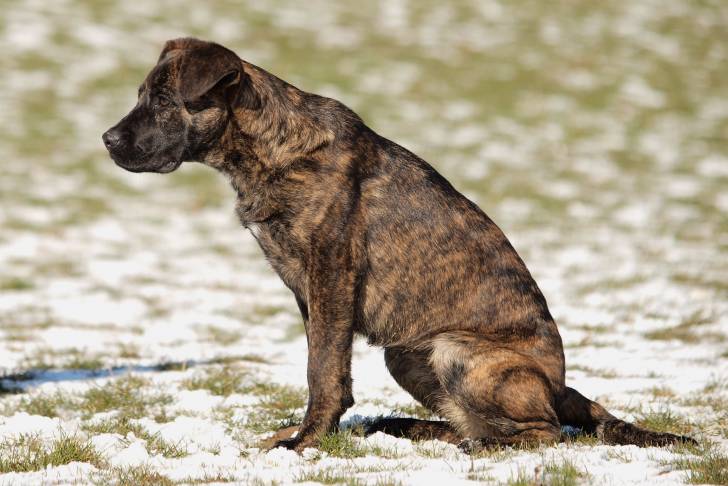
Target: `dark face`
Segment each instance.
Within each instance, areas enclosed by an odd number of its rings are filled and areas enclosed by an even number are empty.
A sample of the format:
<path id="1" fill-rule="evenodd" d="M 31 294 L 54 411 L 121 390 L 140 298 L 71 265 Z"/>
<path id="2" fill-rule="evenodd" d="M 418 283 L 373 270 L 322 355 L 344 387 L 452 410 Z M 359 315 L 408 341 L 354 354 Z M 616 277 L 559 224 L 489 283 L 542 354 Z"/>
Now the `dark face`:
<path id="1" fill-rule="evenodd" d="M 139 88 L 137 105 L 121 121 L 104 133 L 102 139 L 111 157 L 118 166 L 133 172 L 149 172 L 166 173 L 175 170 L 185 160 L 197 160 L 220 136 L 229 122 L 231 110 L 231 97 L 240 81 L 242 66 L 234 54 L 218 45 L 191 39 L 181 39 L 167 43 L 158 63 L 152 70 Z"/>

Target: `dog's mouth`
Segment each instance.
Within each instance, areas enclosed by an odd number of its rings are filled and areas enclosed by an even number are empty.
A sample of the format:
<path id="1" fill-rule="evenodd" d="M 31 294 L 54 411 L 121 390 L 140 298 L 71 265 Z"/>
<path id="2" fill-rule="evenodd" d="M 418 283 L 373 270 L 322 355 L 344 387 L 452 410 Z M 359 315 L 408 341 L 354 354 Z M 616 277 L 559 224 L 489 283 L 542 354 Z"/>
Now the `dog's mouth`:
<path id="1" fill-rule="evenodd" d="M 132 161 L 123 159 L 110 152 L 110 154 L 116 165 L 130 172 L 137 173 L 147 172 L 162 173 L 167 173 L 172 172 L 178 168 L 182 163 L 182 159 L 167 158 L 162 160 L 161 163 L 156 161 L 152 164 L 153 154 L 144 156 L 141 157 Z"/>

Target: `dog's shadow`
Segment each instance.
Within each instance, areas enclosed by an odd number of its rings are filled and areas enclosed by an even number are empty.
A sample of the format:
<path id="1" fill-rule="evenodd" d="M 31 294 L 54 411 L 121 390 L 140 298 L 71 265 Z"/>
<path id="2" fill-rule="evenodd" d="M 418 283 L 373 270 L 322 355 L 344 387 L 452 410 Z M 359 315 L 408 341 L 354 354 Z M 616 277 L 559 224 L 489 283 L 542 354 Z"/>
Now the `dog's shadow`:
<path id="1" fill-rule="evenodd" d="M 355 416 L 340 425 L 340 430 L 350 430 L 355 436 L 366 437 L 378 432 L 414 441 L 437 440 L 456 445 L 464 452 L 473 453 L 486 448 L 498 447 L 497 444 L 485 444 L 470 440 L 465 440 L 452 428 L 448 422 L 439 420 L 430 420 L 402 417 L 369 417 Z M 272 435 L 258 442 L 257 447 L 263 450 L 269 450 L 275 447 L 279 441 L 291 438 L 298 432 L 299 426 L 290 426 L 278 430 Z M 581 429 L 563 425 L 560 442 L 570 442 L 593 436 Z"/>
<path id="2" fill-rule="evenodd" d="M 380 432 L 397 437 L 416 441 L 431 440 L 435 439 L 455 444 L 459 444 L 462 440 L 446 421 L 429 420 L 401 417 L 380 417 L 372 418 L 356 416 L 340 425 L 340 429 L 352 431 L 354 435 L 366 437 L 375 433 Z M 258 447 L 265 450 L 273 448 L 279 441 L 291 438 L 298 430 L 299 426 L 290 426 L 277 431 L 271 436 L 259 442 Z"/>
<path id="3" fill-rule="evenodd" d="M 52 383 L 82 381 L 99 378 L 113 377 L 131 373 L 139 374 L 172 371 L 180 371 L 199 366 L 210 364 L 214 364 L 215 360 L 189 360 L 185 361 L 168 361 L 147 365 L 132 365 L 95 369 L 60 368 L 46 369 L 31 369 L 9 374 L 0 375 L 0 396 L 12 394 L 21 394 L 46 383 Z"/>

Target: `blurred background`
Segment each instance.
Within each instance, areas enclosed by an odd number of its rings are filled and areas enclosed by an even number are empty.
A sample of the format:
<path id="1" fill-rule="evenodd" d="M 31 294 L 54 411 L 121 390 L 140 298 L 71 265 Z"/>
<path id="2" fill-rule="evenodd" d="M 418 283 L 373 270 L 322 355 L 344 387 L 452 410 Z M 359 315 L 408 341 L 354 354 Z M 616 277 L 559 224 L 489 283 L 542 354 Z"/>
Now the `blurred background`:
<path id="1" fill-rule="evenodd" d="M 0 7 L 0 369 L 5 375 L 49 369 L 103 369 L 256 354 L 259 363 L 274 362 L 293 383 L 305 384 L 305 338 L 294 300 L 266 264 L 252 237 L 238 225 L 233 213 L 234 196 L 223 177 L 197 164 L 186 164 L 169 176 L 125 173 L 111 162 L 101 142 L 101 134 L 134 106 L 137 89 L 167 39 L 190 35 L 222 43 L 244 58 L 304 90 L 335 97 L 357 111 L 371 128 L 422 156 L 502 226 L 542 287 L 564 336 L 570 380 L 581 381 L 584 394 L 670 386 L 682 390 L 698 389 L 728 369 L 728 4 L 723 1 L 540 1 L 530 0 L 385 1 L 146 2 L 3 0 Z M 382 371 L 380 351 L 360 347 L 356 359 L 375 362 Z M 355 371 L 355 378 L 364 387 L 368 379 Z"/>
<path id="2" fill-rule="evenodd" d="M 337 98 L 359 113 L 370 127 L 425 158 L 500 225 L 528 265 L 545 294 L 564 337 L 568 383 L 624 417 L 655 429 L 728 438 L 728 4 L 720 0 L 671 1 L 389 0 L 380 1 L 116 2 L 100 0 L 0 0 L 0 395 L 0 460 L 0 472 L 40 469 L 70 481 L 85 477 L 90 466 L 143 464 L 154 455 L 155 469 L 114 470 L 118 475 L 149 474 L 152 481 L 211 478 L 195 464 L 217 464 L 225 478 L 254 481 L 285 480 L 292 464 L 254 455 L 260 435 L 300 420 L 306 398 L 306 341 L 294 299 L 266 263 L 253 238 L 235 221 L 233 194 L 223 177 L 197 164 L 185 164 L 172 175 L 130 174 L 113 165 L 101 142 L 101 134 L 134 106 L 137 87 L 155 62 L 166 39 L 190 35 L 217 42 L 303 90 Z M 429 416 L 387 376 L 380 351 L 357 342 L 354 355 L 355 405 L 344 419 L 394 413 Z M 59 429 L 83 433 L 105 457 L 64 455 L 81 466 L 81 473 L 25 463 L 9 433 L 33 433 L 23 447 L 50 448 Z M 414 456 L 426 481 L 438 470 L 449 482 L 460 455 L 443 464 L 433 452 L 414 450 L 396 468 L 410 472 Z M 643 469 L 624 470 L 605 455 L 597 455 L 589 467 L 603 474 L 644 480 Z M 472 480 L 473 462 L 457 465 Z M 646 452 L 655 474 L 663 468 Z"/>

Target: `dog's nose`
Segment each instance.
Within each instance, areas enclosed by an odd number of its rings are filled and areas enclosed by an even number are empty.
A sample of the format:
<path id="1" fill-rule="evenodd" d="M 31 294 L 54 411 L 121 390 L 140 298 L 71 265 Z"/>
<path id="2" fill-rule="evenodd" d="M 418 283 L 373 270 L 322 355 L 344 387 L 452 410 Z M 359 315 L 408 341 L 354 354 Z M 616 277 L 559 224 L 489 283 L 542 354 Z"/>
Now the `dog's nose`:
<path id="1" fill-rule="evenodd" d="M 121 135 L 118 131 L 114 129 L 110 129 L 103 134 L 102 139 L 107 149 L 111 149 L 118 145 L 121 139 Z"/>

